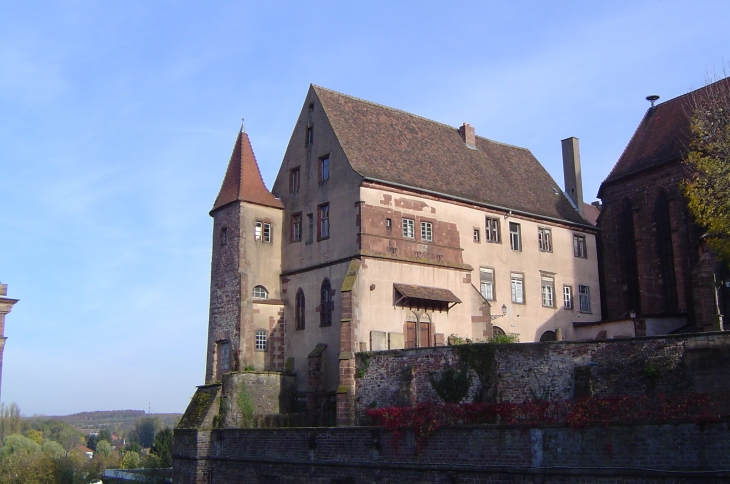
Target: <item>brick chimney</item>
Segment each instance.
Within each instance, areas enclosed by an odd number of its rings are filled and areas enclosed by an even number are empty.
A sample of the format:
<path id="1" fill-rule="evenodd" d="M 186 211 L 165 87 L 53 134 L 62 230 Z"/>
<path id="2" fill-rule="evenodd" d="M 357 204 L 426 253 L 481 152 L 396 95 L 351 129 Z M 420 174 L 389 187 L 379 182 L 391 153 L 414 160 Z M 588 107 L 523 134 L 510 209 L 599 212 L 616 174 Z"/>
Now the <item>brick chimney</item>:
<path id="1" fill-rule="evenodd" d="M 463 123 L 463 125 L 459 128 L 459 132 L 467 147 L 471 149 L 476 149 L 475 136 L 475 129 L 471 125 L 467 123 Z"/>
<path id="2" fill-rule="evenodd" d="M 581 216 L 585 218 L 583 202 L 582 184 L 582 180 L 579 149 L 579 140 L 574 137 L 570 137 L 561 141 L 563 161 L 565 190 L 566 193 L 573 202 Z"/>

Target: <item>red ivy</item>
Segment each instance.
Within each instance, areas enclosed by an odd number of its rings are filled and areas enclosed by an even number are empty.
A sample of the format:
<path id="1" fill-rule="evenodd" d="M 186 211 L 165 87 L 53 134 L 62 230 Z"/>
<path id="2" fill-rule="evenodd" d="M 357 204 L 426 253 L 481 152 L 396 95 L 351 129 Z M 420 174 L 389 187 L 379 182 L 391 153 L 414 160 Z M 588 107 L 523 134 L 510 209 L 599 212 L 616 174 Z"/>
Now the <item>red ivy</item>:
<path id="1" fill-rule="evenodd" d="M 529 425 L 564 424 L 574 429 L 594 425 L 607 425 L 614 422 L 681 421 L 689 420 L 701 425 L 705 423 L 718 421 L 720 417 L 709 395 L 699 393 L 659 394 L 634 396 L 590 397 L 575 401 L 525 401 L 521 403 L 486 403 L 434 404 L 426 402 L 410 407 L 387 407 L 367 410 L 366 414 L 373 419 L 376 425 L 382 426 L 393 433 L 393 445 L 397 453 L 398 443 L 408 429 L 412 429 L 415 437 L 416 453 L 420 452 L 426 444 L 429 436 L 436 432 L 442 425 L 516 424 Z"/>

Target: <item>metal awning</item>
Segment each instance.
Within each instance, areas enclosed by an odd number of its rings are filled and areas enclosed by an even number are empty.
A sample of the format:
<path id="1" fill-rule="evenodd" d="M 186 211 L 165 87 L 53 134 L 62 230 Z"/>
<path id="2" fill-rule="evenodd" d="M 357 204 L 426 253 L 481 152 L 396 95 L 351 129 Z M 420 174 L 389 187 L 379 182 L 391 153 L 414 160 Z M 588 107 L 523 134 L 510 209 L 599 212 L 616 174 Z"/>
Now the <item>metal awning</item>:
<path id="1" fill-rule="evenodd" d="M 449 290 L 444 288 L 394 283 L 394 305 L 397 306 L 429 310 L 448 311 L 462 301 Z"/>

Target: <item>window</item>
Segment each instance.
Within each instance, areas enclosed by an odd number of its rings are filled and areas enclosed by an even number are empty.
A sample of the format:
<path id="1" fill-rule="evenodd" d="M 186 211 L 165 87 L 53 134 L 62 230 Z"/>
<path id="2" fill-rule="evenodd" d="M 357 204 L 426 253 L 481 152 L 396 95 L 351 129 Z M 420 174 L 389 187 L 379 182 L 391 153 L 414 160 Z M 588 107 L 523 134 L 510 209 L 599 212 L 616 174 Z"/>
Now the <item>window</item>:
<path id="1" fill-rule="evenodd" d="M 267 348 L 267 331 L 263 330 L 257 330 L 255 334 L 255 350 L 260 351 L 265 351 Z"/>
<path id="2" fill-rule="evenodd" d="M 431 317 L 428 313 L 420 311 L 410 311 L 406 318 L 404 326 L 404 348 L 428 347 L 432 345 L 433 339 L 433 327 Z"/>
<path id="3" fill-rule="evenodd" d="M 411 239 L 415 238 L 414 231 L 415 224 L 414 220 L 410 219 L 403 219 L 402 223 L 403 235 L 404 238 L 411 238 Z"/>
<path id="4" fill-rule="evenodd" d="M 306 147 L 311 147 L 313 143 L 313 127 L 311 127 L 311 126 L 306 128 L 305 148 Z"/>
<path id="5" fill-rule="evenodd" d="M 289 189 L 290 193 L 295 193 L 299 191 L 300 185 L 300 168 L 298 167 L 290 170 L 290 178 Z"/>
<path id="6" fill-rule="evenodd" d="M 299 288 L 296 295 L 295 320 L 297 330 L 301 330 L 305 329 L 305 297 L 302 289 Z"/>
<path id="7" fill-rule="evenodd" d="M 328 238 L 330 234 L 329 213 L 329 204 L 319 205 L 318 214 L 318 240 L 324 239 Z"/>
<path id="8" fill-rule="evenodd" d="M 314 221 L 313 214 L 307 214 L 308 230 L 308 236 L 307 243 L 310 244 L 313 242 L 314 225 Z"/>
<path id="9" fill-rule="evenodd" d="M 227 243 L 227 227 L 223 227 L 221 228 L 220 239 L 220 244 L 222 245 L 226 245 Z"/>
<path id="10" fill-rule="evenodd" d="M 523 288 L 524 274 L 512 273 L 511 276 L 511 294 L 512 302 L 519 304 L 524 304 L 524 286 Z"/>
<path id="11" fill-rule="evenodd" d="M 293 214 L 291 220 L 291 242 L 297 242 L 301 241 L 302 231 L 302 213 Z"/>
<path id="12" fill-rule="evenodd" d="M 421 240 L 430 242 L 433 241 L 433 230 L 432 223 L 430 222 L 421 222 Z"/>
<path id="13" fill-rule="evenodd" d="M 573 239 L 574 251 L 574 256 L 580 258 L 587 258 L 586 243 L 585 236 L 574 235 Z"/>
<path id="14" fill-rule="evenodd" d="M 509 223 L 510 237 L 510 243 L 512 251 L 521 251 L 521 231 L 520 224 L 511 222 Z"/>
<path id="15" fill-rule="evenodd" d="M 256 222 L 255 231 L 255 240 L 258 241 L 267 243 L 271 242 L 271 225 L 268 223 L 260 222 Z"/>
<path id="16" fill-rule="evenodd" d="M 217 355 L 218 377 L 220 378 L 222 374 L 231 370 L 231 362 L 230 341 L 216 341 L 217 349 L 216 353 Z"/>
<path id="17" fill-rule="evenodd" d="M 563 296 L 564 308 L 569 310 L 573 310 L 572 288 L 569 286 L 563 286 Z"/>
<path id="18" fill-rule="evenodd" d="M 546 252 L 552 252 L 551 229 L 539 227 L 538 230 L 538 241 L 540 250 Z"/>
<path id="19" fill-rule="evenodd" d="M 542 306 L 547 307 L 554 307 L 554 281 L 553 277 L 546 276 L 542 275 L 541 280 Z"/>
<path id="20" fill-rule="evenodd" d="M 331 326 L 332 324 L 333 301 L 331 287 L 329 279 L 325 279 L 322 284 L 321 289 L 320 319 L 320 326 Z"/>
<path id="21" fill-rule="evenodd" d="M 485 238 L 487 242 L 494 243 L 500 243 L 500 228 L 499 230 L 500 223 L 499 219 L 486 217 L 486 233 Z"/>
<path id="22" fill-rule="evenodd" d="M 582 313 L 591 313 L 591 308 L 589 286 L 580 285 L 578 286 L 579 296 L 579 311 Z"/>
<path id="23" fill-rule="evenodd" d="M 480 268 L 480 291 L 483 297 L 488 300 L 494 300 L 494 270 L 487 268 Z"/>
<path id="24" fill-rule="evenodd" d="M 258 285 L 253 288 L 252 295 L 254 299 L 268 299 L 268 292 L 267 290 L 264 286 Z"/>
<path id="25" fill-rule="evenodd" d="M 329 156 L 326 156 L 319 159 L 319 182 L 323 182 L 329 179 L 330 175 L 330 160 Z"/>
<path id="26" fill-rule="evenodd" d="M 476 228 L 474 228 L 473 231 L 473 240 L 475 243 L 479 243 L 480 241 L 480 229 Z"/>
<path id="27" fill-rule="evenodd" d="M 392 219 L 390 218 L 386 218 L 386 222 L 385 223 L 387 232 L 391 232 L 392 228 Z"/>

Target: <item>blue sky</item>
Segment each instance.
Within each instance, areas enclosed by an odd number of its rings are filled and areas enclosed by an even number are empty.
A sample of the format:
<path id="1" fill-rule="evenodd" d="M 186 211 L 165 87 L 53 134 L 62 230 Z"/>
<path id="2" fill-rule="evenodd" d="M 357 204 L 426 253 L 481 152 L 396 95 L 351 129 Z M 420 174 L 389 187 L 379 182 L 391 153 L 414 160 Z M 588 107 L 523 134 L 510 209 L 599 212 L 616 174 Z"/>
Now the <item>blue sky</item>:
<path id="1" fill-rule="evenodd" d="M 4 0 L 0 7 L 0 282 L 9 283 L 9 296 L 21 299 L 6 320 L 2 401 L 18 403 L 24 415 L 119 409 L 149 409 L 155 412 L 183 412 L 195 387 L 204 380 L 212 220 L 209 215 L 243 117 L 267 186 L 272 184 L 310 82 L 455 126 L 468 121 L 479 135 L 530 149 L 562 187 L 561 138 L 580 137 L 585 198 L 591 202 L 649 105 L 645 96 L 658 93 L 664 101 L 703 85 L 708 71 L 720 70 L 730 56 L 729 3 L 723 1 L 529 2 L 437 2 L 433 1 L 303 2 L 69 1 L 47 2 Z"/>

